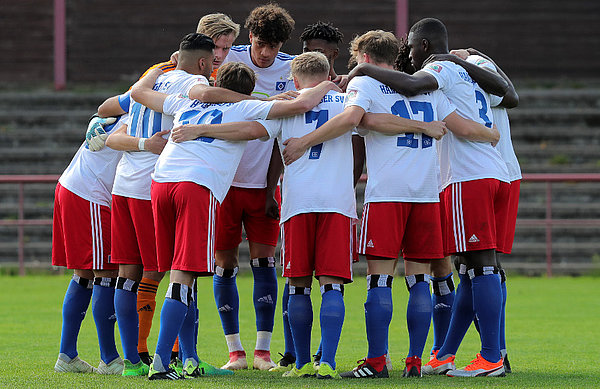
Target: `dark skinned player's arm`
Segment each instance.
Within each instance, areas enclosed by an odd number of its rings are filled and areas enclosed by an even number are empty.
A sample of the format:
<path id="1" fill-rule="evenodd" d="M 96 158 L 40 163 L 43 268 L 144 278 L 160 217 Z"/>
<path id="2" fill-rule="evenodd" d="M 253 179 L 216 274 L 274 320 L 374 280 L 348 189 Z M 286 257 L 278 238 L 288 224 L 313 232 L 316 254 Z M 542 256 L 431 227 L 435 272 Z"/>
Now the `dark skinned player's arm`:
<path id="1" fill-rule="evenodd" d="M 482 53 L 475 49 L 470 48 L 466 50 L 471 54 L 480 56 L 490 61 L 496 68 L 498 73 L 508 84 L 508 90 L 504 96 L 503 99 L 499 105 L 503 107 L 508 109 L 517 107 L 519 103 L 519 97 L 517 93 L 511 80 L 505 73 L 490 57 L 483 53 Z"/>
<path id="2" fill-rule="evenodd" d="M 365 160 L 365 148 L 364 139 L 360 135 L 352 134 L 352 142 L 354 163 L 354 167 L 353 171 L 354 177 L 354 186 L 355 188 L 362 174 Z"/>
<path id="3" fill-rule="evenodd" d="M 425 72 L 418 72 L 412 75 L 397 71 L 380 67 L 367 63 L 362 63 L 354 68 L 349 75 L 350 79 L 356 76 L 365 75 L 369 76 L 389 86 L 401 94 L 407 96 L 414 96 L 421 93 L 430 92 L 438 89 L 438 84 L 436 78 Z"/>
<path id="4" fill-rule="evenodd" d="M 466 61 L 452 54 L 433 54 L 425 61 L 424 65 L 434 61 L 448 61 L 453 62 L 463 67 L 485 92 L 499 96 L 505 96 L 508 90 L 508 84 L 505 79 L 496 72 Z"/>
<path id="5" fill-rule="evenodd" d="M 266 198 L 265 209 L 265 214 L 270 217 L 276 219 L 280 218 L 277 203 L 274 198 L 275 193 L 283 168 L 283 164 L 277 140 L 274 144 L 267 174 Z"/>

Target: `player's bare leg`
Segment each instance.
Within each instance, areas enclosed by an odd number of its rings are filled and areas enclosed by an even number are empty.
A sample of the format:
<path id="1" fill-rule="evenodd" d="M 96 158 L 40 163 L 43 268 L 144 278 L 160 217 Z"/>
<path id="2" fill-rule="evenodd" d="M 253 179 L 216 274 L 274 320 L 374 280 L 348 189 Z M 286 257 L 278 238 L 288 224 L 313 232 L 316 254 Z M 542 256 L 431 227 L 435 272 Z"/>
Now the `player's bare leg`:
<path id="1" fill-rule="evenodd" d="M 270 344 L 273 330 L 275 313 L 277 298 L 277 277 L 275 269 L 275 246 L 249 241 L 251 264 L 254 280 L 253 298 L 256 317 L 257 336 L 254 357 L 253 368 L 261 370 L 268 370 L 276 366 L 272 360 L 270 354 Z"/>

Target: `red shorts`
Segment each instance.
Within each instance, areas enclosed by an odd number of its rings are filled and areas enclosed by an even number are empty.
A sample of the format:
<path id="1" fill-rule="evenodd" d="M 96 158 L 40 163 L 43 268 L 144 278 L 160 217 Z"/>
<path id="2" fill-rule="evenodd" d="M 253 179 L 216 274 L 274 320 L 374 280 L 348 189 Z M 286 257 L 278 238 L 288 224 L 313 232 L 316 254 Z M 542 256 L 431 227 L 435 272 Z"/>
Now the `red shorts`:
<path id="1" fill-rule="evenodd" d="M 501 248 L 505 241 L 510 184 L 494 179 L 481 179 L 452 184 L 445 188 L 443 194 L 445 213 L 445 238 L 444 247 L 446 254 L 451 254 L 472 251 Z"/>
<path id="2" fill-rule="evenodd" d="M 443 245 L 439 203 L 372 202 L 366 204 L 363 213 L 361 232 L 359 244 L 359 253 L 367 255 L 396 259 L 401 251 L 403 259 L 436 259 L 443 258 Z"/>
<path id="3" fill-rule="evenodd" d="M 217 211 L 218 203 L 209 189 L 191 182 L 159 183 L 153 181 L 151 188 L 152 209 L 156 228 L 156 241 L 158 264 L 158 270 L 162 272 L 170 270 L 179 270 L 198 273 L 202 275 L 211 275 L 214 270 L 214 256 L 215 218 Z"/>
<path id="4" fill-rule="evenodd" d="M 358 244 L 357 233 L 358 219 L 352 219 L 352 234 L 351 238 L 353 242 L 352 253 L 352 259 L 354 263 L 359 262 Z"/>
<path id="5" fill-rule="evenodd" d="M 91 202 L 76 195 L 65 188 L 60 183 L 56 186 L 53 216 L 52 261 L 53 266 L 63 266 L 69 269 L 88 270 L 118 270 L 118 265 L 110 263 L 110 252 L 111 248 L 110 241 L 111 232 L 110 223 L 111 213 L 108 207 Z"/>
<path id="6" fill-rule="evenodd" d="M 231 186 L 219 210 L 218 216 L 216 246 L 216 250 L 228 250 L 236 248 L 242 242 L 242 223 L 246 232 L 247 239 L 252 242 L 273 246 L 276 246 L 279 233 L 279 220 L 268 217 L 265 213 L 266 189 L 240 188 Z M 275 192 L 275 197 L 279 205 L 281 204 L 280 190 L 278 186 Z"/>
<path id="7" fill-rule="evenodd" d="M 343 278 L 347 283 L 352 281 L 353 242 L 352 233 L 352 219 L 337 213 L 307 213 L 293 216 L 282 224 L 282 244 L 281 255 L 284 266 L 283 277 L 297 277 L 310 276 L 314 273 L 316 277 L 323 276 L 329 276 Z"/>
<path id="8" fill-rule="evenodd" d="M 111 223 L 112 239 L 111 257 L 113 263 L 123 264 L 142 265 L 145 271 L 158 271 L 156 252 L 156 243 L 151 201 L 113 195 L 112 198 L 112 219 Z"/>
<path id="9" fill-rule="evenodd" d="M 510 183 L 510 189 L 506 222 L 506 230 L 505 234 L 504 245 L 498 248 L 498 251 L 506 254 L 510 254 L 512 250 L 514 240 L 517 216 L 520 191 L 520 186 L 521 180 L 515 180 Z"/>

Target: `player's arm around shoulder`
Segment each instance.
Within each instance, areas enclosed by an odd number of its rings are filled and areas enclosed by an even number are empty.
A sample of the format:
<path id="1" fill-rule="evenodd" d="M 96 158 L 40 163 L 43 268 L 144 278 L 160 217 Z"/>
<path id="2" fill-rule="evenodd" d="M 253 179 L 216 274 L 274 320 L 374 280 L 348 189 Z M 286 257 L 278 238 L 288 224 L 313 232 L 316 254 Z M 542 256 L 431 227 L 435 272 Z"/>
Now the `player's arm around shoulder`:
<path id="1" fill-rule="evenodd" d="M 234 141 L 244 141 L 268 137 L 269 135 L 263 124 L 256 121 L 241 121 L 218 124 L 188 124 L 175 126 L 172 130 L 171 139 L 176 143 L 180 143 L 186 141 L 195 139 L 199 137 L 209 137 L 223 140 Z"/>
<path id="2" fill-rule="evenodd" d="M 408 119 L 396 115 L 385 113 L 366 113 L 363 117 L 358 127 L 368 130 L 378 132 L 385 135 L 395 135 L 408 132 L 413 133 L 422 133 L 432 137 L 439 141 L 447 132 L 446 124 L 442 121 L 438 121 L 424 122 L 416 120 Z"/>
<path id="3" fill-rule="evenodd" d="M 284 162 L 287 166 L 301 157 L 307 149 L 313 146 L 338 137 L 351 130 L 359 124 L 365 112 L 364 109 L 358 106 L 351 105 L 345 108 L 344 111 L 334 117 L 313 131 L 299 138 L 291 138 L 287 139 L 282 143 L 285 147 L 282 152 Z"/>
<path id="4" fill-rule="evenodd" d="M 470 141 L 483 142 L 489 142 L 494 145 L 500 140 L 500 134 L 495 125 L 491 129 L 482 124 L 469 119 L 467 119 L 461 116 L 455 111 L 454 111 L 444 118 L 448 129 L 453 132 L 456 136 Z"/>
<path id="5" fill-rule="evenodd" d="M 194 99 L 209 103 L 234 103 L 246 100 L 257 100 L 256 97 L 240 93 L 224 88 L 211 86 L 203 84 L 198 84 L 190 89 L 189 95 L 190 99 Z"/>
<path id="6" fill-rule="evenodd" d="M 331 90 L 341 92 L 341 91 L 332 81 L 323 81 L 316 86 L 307 90 L 298 97 L 291 100 L 276 100 L 273 106 L 269 112 L 268 119 L 272 119 L 298 115 L 298 114 L 302 114 L 310 110 L 320 103 L 324 96 Z"/>
<path id="7" fill-rule="evenodd" d="M 131 96 L 135 101 L 140 103 L 156 112 L 163 112 L 163 107 L 165 100 L 168 96 L 167 94 L 155 91 L 151 88 L 153 88 L 157 78 L 164 72 L 159 68 L 155 68 L 137 82 L 132 86 Z"/>
<path id="8" fill-rule="evenodd" d="M 375 79 L 380 82 L 387 85 L 401 94 L 408 97 L 438 89 L 438 84 L 436 79 L 432 76 L 423 72 L 417 72 L 412 75 L 398 71 L 384 68 L 367 63 L 362 63 L 354 68 L 349 75 L 350 80 L 357 76 L 365 75 Z"/>

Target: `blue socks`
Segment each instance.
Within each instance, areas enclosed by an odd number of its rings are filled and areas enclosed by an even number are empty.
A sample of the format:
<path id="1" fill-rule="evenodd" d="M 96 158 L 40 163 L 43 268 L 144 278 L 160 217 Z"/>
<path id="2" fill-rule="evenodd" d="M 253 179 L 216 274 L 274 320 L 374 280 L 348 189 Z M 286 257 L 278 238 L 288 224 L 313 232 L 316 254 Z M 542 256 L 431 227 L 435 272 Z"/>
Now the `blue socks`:
<path id="1" fill-rule="evenodd" d="M 188 302 L 188 309 L 184 320 L 179 331 L 179 347 L 182 361 L 184 362 L 189 358 L 191 358 L 198 362 L 199 358 L 197 354 L 196 343 L 196 328 L 197 324 L 196 320 L 198 316 L 196 313 L 197 309 L 195 304 L 192 302 Z"/>
<path id="2" fill-rule="evenodd" d="M 455 288 L 451 273 L 445 277 L 437 278 L 432 278 L 432 285 L 433 289 L 432 302 L 433 310 L 432 314 L 433 318 L 433 325 L 434 341 L 432 350 L 439 350 L 443 345 L 450 322 L 455 295 Z"/>
<path id="3" fill-rule="evenodd" d="M 159 337 L 157 342 L 156 353 L 160 358 L 164 370 L 167 370 L 171 357 L 171 353 L 175 340 L 180 332 L 188 311 L 188 305 L 190 305 L 192 297 L 191 288 L 184 284 L 174 283 L 170 283 L 166 294 L 164 303 L 161 312 Z M 161 366 L 153 367 L 158 370 Z"/>
<path id="4" fill-rule="evenodd" d="M 284 288 L 282 299 L 282 310 L 283 326 L 285 346 L 285 354 L 290 354 L 295 357 L 296 356 L 295 351 L 294 343 L 289 322 L 288 306 L 289 300 L 289 283 L 286 282 Z"/>
<path id="5" fill-rule="evenodd" d="M 312 305 L 310 295 L 311 288 L 306 288 L 290 286 L 289 291 L 288 315 L 295 348 L 296 360 L 296 366 L 299 370 L 304 364 L 311 362 L 310 348 L 310 344 L 313 316 Z"/>
<path id="6" fill-rule="evenodd" d="M 77 340 L 81 325 L 89 305 L 92 294 L 92 280 L 82 278 L 77 275 L 73 275 L 65 295 L 63 303 L 62 316 L 62 324 L 60 348 L 60 352 L 65 354 L 72 358 L 78 356 L 77 347 Z"/>
<path id="7" fill-rule="evenodd" d="M 214 296 L 224 333 L 226 335 L 239 333 L 239 296 L 236 281 L 237 267 L 233 269 L 223 269 L 217 265 L 213 279 L 213 284 Z"/>
<path id="8" fill-rule="evenodd" d="M 497 272 L 497 268 L 493 266 L 487 266 L 482 268 L 469 269 L 468 273 L 471 278 L 473 302 L 474 310 L 477 316 L 479 325 L 482 345 L 481 354 L 483 358 L 490 362 L 496 362 L 501 359 L 499 342 L 500 336 L 500 319 L 502 307 L 502 294 L 500 278 Z"/>
<path id="9" fill-rule="evenodd" d="M 405 277 L 407 287 L 409 291 L 409 298 L 407 308 L 407 326 L 409 334 L 409 341 L 410 345 L 409 350 L 408 357 L 416 356 L 421 358 L 429 330 L 432 312 L 431 298 L 429 286 L 429 275 L 423 274 L 411 275 Z"/>
<path id="10" fill-rule="evenodd" d="M 389 327 L 392 317 L 393 310 L 392 293 L 391 288 L 393 277 L 389 275 L 383 275 L 373 274 L 367 276 L 368 291 L 365 305 L 364 303 L 368 346 L 368 353 L 367 358 L 375 358 L 383 356 L 387 353 L 388 336 Z"/>
<path id="11" fill-rule="evenodd" d="M 256 319 L 256 327 L 257 331 L 264 331 L 271 332 L 273 331 L 275 311 L 277 298 L 277 278 L 275 266 L 275 260 L 272 256 L 265 258 L 253 258 L 251 261 L 251 266 L 254 278 L 253 300 L 255 309 Z"/>
<path id="12" fill-rule="evenodd" d="M 444 342 L 438 353 L 438 359 L 443 360 L 449 355 L 455 355 L 474 317 L 473 302 L 473 296 L 471 286 L 471 281 L 469 277 L 466 273 L 466 266 L 461 264 L 459 272 L 459 278 L 460 282 L 456 290 L 456 294 L 453 306 L 453 310 L 451 319 L 447 334 Z"/>
<path id="13" fill-rule="evenodd" d="M 501 284 L 502 296 L 502 305 L 500 325 L 500 347 L 503 358 L 506 353 L 505 323 L 507 295 L 506 276 L 504 270 L 500 269 Z"/>
<path id="14" fill-rule="evenodd" d="M 119 356 L 116 348 L 115 339 L 115 327 L 116 319 L 114 301 L 116 278 L 99 277 L 95 277 L 94 282 L 92 298 L 92 310 L 97 331 L 99 343 L 101 359 L 107 364 L 111 362 Z"/>
<path id="15" fill-rule="evenodd" d="M 138 330 L 139 322 L 137 310 L 137 290 L 140 283 L 123 277 L 117 277 L 117 284 L 114 296 L 114 301 L 115 311 L 121 338 L 121 342 L 125 359 L 129 360 L 131 363 L 136 364 L 140 361 L 137 348 L 138 338 Z"/>
<path id="16" fill-rule="evenodd" d="M 321 287 L 322 301 L 320 311 L 321 337 L 322 355 L 320 362 L 329 364 L 334 370 L 336 367 L 335 358 L 343 324 L 345 315 L 345 307 L 343 297 L 343 285 L 337 284 L 326 284 Z"/>

